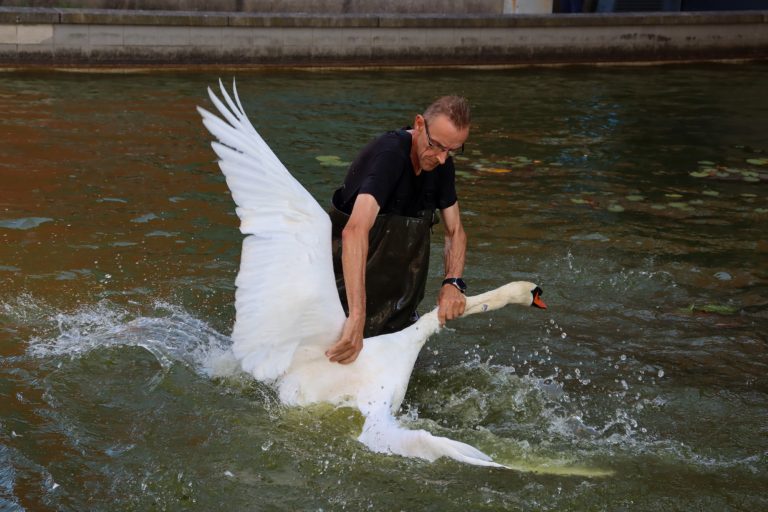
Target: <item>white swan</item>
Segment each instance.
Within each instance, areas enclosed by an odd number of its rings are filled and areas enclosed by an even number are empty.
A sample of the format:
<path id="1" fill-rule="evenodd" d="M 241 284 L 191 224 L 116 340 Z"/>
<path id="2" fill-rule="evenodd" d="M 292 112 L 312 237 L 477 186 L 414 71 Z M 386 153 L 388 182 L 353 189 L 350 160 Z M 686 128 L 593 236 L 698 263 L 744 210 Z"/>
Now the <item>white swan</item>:
<path id="1" fill-rule="evenodd" d="M 308 192 L 295 180 L 255 130 L 245 114 L 233 83 L 233 100 L 219 81 L 226 107 L 209 88 L 209 96 L 224 120 L 199 107 L 205 127 L 219 140 L 212 145 L 237 207 L 244 238 L 239 272 L 236 279 L 236 319 L 232 336 L 234 354 L 244 370 L 260 380 L 275 384 L 285 404 L 302 405 L 321 402 L 357 407 L 366 419 L 359 440 L 372 450 L 432 460 L 444 456 L 475 465 L 500 466 L 484 453 L 466 444 L 430 434 L 424 430 L 413 431 L 400 427 L 394 417 L 402 402 L 417 355 L 428 337 L 439 329 L 437 309 L 425 314 L 413 325 L 399 332 L 365 339 L 363 349 L 354 363 L 347 365 L 329 362 L 324 352 L 339 338 L 345 317 L 335 285 L 331 252 L 331 223 L 327 214 Z M 481 295 L 467 298 L 465 315 L 499 308 L 511 303 L 531 306 L 546 307 L 539 297 L 541 291 L 534 283 L 514 282 Z"/>

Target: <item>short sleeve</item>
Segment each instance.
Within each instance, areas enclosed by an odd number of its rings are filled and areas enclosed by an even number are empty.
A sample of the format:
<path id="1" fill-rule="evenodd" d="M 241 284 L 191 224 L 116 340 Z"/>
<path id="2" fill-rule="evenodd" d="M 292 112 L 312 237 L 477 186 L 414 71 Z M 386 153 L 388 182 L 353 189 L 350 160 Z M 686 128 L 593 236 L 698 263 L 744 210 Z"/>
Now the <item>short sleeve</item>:
<path id="1" fill-rule="evenodd" d="M 378 153 L 372 157 L 368 164 L 368 172 L 359 189 L 358 194 L 363 193 L 370 194 L 374 197 L 381 208 L 385 206 L 394 192 L 405 168 L 405 163 L 402 154 L 394 151 L 387 150 Z"/>

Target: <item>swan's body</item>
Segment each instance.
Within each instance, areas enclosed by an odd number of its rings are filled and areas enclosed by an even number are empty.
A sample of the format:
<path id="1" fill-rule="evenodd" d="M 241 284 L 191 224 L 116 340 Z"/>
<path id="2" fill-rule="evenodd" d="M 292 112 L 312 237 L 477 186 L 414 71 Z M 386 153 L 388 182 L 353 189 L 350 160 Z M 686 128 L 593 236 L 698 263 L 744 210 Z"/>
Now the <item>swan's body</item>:
<path id="1" fill-rule="evenodd" d="M 212 144 L 236 204 L 244 239 L 240 268 L 236 281 L 236 320 L 233 332 L 233 352 L 244 370 L 260 380 L 276 384 L 282 402 L 293 405 L 327 402 L 359 408 L 366 419 L 359 440 L 372 450 L 434 460 L 443 456 L 478 465 L 499 466 L 486 455 L 466 444 L 434 436 L 423 430 L 413 431 L 400 427 L 393 415 L 401 405 L 417 355 L 429 336 L 440 328 L 436 309 L 424 315 L 412 326 L 395 333 L 368 338 L 356 361 L 348 365 L 330 363 L 324 352 L 337 341 L 346 318 L 335 285 L 331 255 L 331 224 L 328 215 L 312 197 L 290 174 L 258 134 L 247 118 L 235 90 L 233 100 L 222 86 L 221 91 L 229 109 L 209 90 L 211 99 L 227 123 L 199 107 L 204 124 L 219 141 Z M 467 298 L 466 314 L 498 308 L 510 303 L 531 306 L 541 292 L 533 283 L 515 282 L 479 296 Z"/>

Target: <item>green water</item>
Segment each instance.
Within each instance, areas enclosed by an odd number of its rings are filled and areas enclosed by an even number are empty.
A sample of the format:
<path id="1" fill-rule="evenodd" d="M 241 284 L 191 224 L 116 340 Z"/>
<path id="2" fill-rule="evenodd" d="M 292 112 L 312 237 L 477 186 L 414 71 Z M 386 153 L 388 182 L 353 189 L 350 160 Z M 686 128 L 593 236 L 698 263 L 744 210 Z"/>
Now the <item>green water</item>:
<path id="1" fill-rule="evenodd" d="M 327 164 L 348 161 L 376 133 L 407 124 L 436 95 L 456 92 L 470 97 L 475 119 L 465 155 L 458 163 L 458 193 L 470 244 L 465 275 L 472 294 L 518 279 L 535 281 L 545 290 L 546 311 L 510 308 L 457 321 L 429 341 L 418 361 L 402 411 L 402 423 L 473 444 L 517 470 L 492 470 L 441 460 L 434 463 L 370 453 L 355 440 L 363 422 L 355 410 L 324 407 L 293 409 L 281 406 L 270 388 L 243 375 L 209 377 L 212 361 L 228 347 L 241 238 L 231 200 L 194 106 L 210 107 L 205 91 L 218 74 L 0 74 L 0 510 L 633 510 L 763 510 L 768 508 L 768 354 L 768 138 L 768 74 L 765 65 L 388 72 L 237 72 L 239 93 L 255 125 L 289 169 L 325 205 L 346 168 Z M 426 304 L 433 303 L 441 274 L 439 228 Z"/>

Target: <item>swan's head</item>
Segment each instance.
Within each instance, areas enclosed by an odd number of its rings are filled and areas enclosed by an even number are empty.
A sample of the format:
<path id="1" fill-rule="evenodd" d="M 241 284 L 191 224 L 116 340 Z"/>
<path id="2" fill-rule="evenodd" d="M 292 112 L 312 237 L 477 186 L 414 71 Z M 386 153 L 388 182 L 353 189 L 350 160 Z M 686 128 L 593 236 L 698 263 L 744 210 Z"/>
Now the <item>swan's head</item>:
<path id="1" fill-rule="evenodd" d="M 548 307 L 541 298 L 543 291 L 539 286 L 534 283 L 522 281 L 516 281 L 500 287 L 499 291 L 506 300 L 508 304 L 517 304 L 525 306 L 531 306 L 543 309 Z"/>

